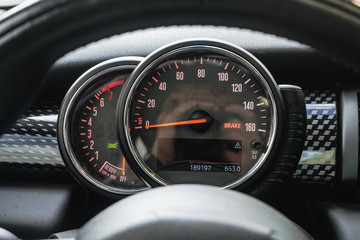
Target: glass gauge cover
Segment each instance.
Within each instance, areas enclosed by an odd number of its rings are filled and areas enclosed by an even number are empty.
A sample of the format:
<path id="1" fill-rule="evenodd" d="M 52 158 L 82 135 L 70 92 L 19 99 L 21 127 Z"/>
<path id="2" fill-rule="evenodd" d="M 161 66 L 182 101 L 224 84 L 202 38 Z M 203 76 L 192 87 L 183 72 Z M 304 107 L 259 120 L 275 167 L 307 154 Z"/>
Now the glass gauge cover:
<path id="1" fill-rule="evenodd" d="M 244 50 L 230 44 L 208 40 L 201 41 L 191 40 L 170 45 L 155 52 L 139 65 L 130 78 L 119 104 L 120 133 L 124 146 L 145 175 L 157 183 L 164 185 L 180 183 L 191 183 L 208 184 L 224 187 L 234 187 L 244 182 L 255 174 L 268 159 L 273 147 L 278 128 L 278 110 L 276 101 L 279 97 L 279 90 L 269 72 L 250 54 Z"/>
<path id="2" fill-rule="evenodd" d="M 119 95 L 127 78 L 141 59 L 137 58 L 117 58 L 100 64 L 94 67 L 81 76 L 71 88 L 65 98 L 61 108 L 59 120 L 59 137 L 60 149 L 64 157 L 66 163 L 72 171 L 73 175 L 84 184 L 98 191 L 113 194 L 128 194 L 149 188 L 130 168 L 121 151 L 117 136 L 116 115 L 116 107 Z"/>

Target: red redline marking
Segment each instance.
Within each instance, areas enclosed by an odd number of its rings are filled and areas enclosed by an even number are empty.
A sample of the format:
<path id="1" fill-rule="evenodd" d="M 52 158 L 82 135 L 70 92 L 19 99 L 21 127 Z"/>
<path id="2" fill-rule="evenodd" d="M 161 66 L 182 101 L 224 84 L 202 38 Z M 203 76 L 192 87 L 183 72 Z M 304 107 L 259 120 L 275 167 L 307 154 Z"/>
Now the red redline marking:
<path id="1" fill-rule="evenodd" d="M 158 82 L 158 80 L 154 77 L 151 78 L 156 82 Z"/>
<path id="2" fill-rule="evenodd" d="M 241 163 L 236 163 L 220 162 L 194 162 L 189 164 L 203 164 L 218 165 L 241 165 Z"/>
<path id="3" fill-rule="evenodd" d="M 227 64 L 226 64 L 224 69 L 227 70 L 227 68 L 229 64 L 228 62 Z"/>
<path id="4" fill-rule="evenodd" d="M 200 62 L 202 65 L 203 63 L 203 57 L 201 55 Z"/>
<path id="5" fill-rule="evenodd" d="M 90 161 L 94 160 L 94 158 L 93 156 L 90 160 L 89 158 L 89 162 L 92 162 Z"/>
<path id="6" fill-rule="evenodd" d="M 111 83 L 108 85 L 106 86 L 110 89 L 117 86 L 122 85 L 123 85 L 125 81 L 123 80 L 118 80 L 118 81 Z"/>
<path id="7" fill-rule="evenodd" d="M 141 100 L 138 100 L 139 103 L 145 104 L 145 101 Z"/>
<path id="8" fill-rule="evenodd" d="M 174 63 L 174 64 L 177 69 L 178 69 L 178 66 L 175 60 Z"/>
<path id="9" fill-rule="evenodd" d="M 92 109 L 88 106 L 85 107 L 89 110 L 90 110 Z"/>
<path id="10" fill-rule="evenodd" d="M 89 148 L 88 147 L 88 146 L 84 146 L 83 149 Z"/>
<path id="11" fill-rule="evenodd" d="M 100 90 L 104 93 L 106 90 L 107 92 L 107 88 L 105 87 Z"/>

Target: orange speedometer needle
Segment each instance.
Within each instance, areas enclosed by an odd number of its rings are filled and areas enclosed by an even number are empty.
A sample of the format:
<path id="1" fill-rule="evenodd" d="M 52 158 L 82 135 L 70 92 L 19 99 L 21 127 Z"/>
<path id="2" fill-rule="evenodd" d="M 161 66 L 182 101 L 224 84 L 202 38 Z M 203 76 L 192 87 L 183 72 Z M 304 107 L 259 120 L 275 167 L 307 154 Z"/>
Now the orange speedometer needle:
<path id="1" fill-rule="evenodd" d="M 172 126 L 185 125 L 189 125 L 194 124 L 205 123 L 209 121 L 205 118 L 203 118 L 201 119 L 189 120 L 174 122 L 159 124 L 147 126 L 145 127 L 146 129 L 150 128 L 165 127 Z"/>

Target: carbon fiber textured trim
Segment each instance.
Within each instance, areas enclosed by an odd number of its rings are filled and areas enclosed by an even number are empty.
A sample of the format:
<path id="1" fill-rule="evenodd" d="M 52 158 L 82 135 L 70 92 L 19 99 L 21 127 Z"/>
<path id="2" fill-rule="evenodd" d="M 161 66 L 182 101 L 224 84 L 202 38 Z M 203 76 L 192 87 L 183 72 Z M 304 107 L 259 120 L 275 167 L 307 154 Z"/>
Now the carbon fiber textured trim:
<path id="1" fill-rule="evenodd" d="M 58 168 L 64 171 L 64 165 L 58 149 L 56 134 L 57 116 L 59 111 L 60 101 L 43 101 L 36 104 L 26 111 L 16 123 L 11 127 L 9 131 L 0 138 L 0 167 L 5 164 L 16 163 L 18 167 L 22 164 L 28 168 L 47 169 Z M 305 90 L 305 98 L 307 110 L 307 137 L 300 162 L 294 175 L 294 179 L 299 181 L 314 182 L 330 182 L 334 179 L 335 173 L 335 161 L 337 126 L 336 109 L 336 96 L 334 92 L 329 90 L 319 91 L 313 91 Z"/>
<path id="2" fill-rule="evenodd" d="M 50 166 L 64 166 L 58 147 L 56 135 L 57 119 L 60 103 L 59 101 L 43 101 L 37 103 L 27 110 L 15 124 L 10 128 L 8 132 L 1 136 L 0 141 L 0 163 L 2 167 L 4 163 L 14 163 L 23 164 L 29 168 L 32 166 L 35 168 L 39 168 L 39 166 L 44 165 L 43 169 L 52 169 Z M 45 165 L 49 166 L 46 168 Z"/>
<path id="3" fill-rule="evenodd" d="M 304 147 L 303 153 L 294 175 L 295 180 L 310 182 L 330 182 L 335 178 L 336 160 L 335 162 L 336 150 L 337 122 L 336 111 L 336 96 L 334 91 L 329 90 L 319 91 L 304 90 L 305 94 L 305 99 L 307 111 L 307 136 Z"/>

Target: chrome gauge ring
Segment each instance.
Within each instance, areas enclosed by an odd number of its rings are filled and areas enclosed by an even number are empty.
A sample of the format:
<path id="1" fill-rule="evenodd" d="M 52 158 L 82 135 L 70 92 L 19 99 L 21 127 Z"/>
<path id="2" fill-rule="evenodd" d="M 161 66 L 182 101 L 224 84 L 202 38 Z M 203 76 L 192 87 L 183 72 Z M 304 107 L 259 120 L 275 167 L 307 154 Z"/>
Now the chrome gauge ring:
<path id="1" fill-rule="evenodd" d="M 121 151 L 116 132 L 117 132 L 115 120 L 116 104 L 121 91 L 126 80 L 133 70 L 142 59 L 137 57 L 123 57 L 106 61 L 95 66 L 86 72 L 75 82 L 66 95 L 62 104 L 59 116 L 58 136 L 59 140 L 60 151 L 67 165 L 76 179 L 86 186 L 99 192 L 114 196 L 124 194 L 129 194 L 144 190 L 150 187 L 132 171 Z"/>
<path id="2" fill-rule="evenodd" d="M 136 69 L 125 86 L 118 105 L 118 120 L 121 143 L 125 152 L 135 162 L 134 167 L 144 173 L 144 178 L 148 178 L 158 185 L 165 185 L 183 183 L 191 183 L 208 184 L 226 188 L 239 186 L 254 176 L 270 158 L 274 148 L 275 140 L 280 133 L 279 122 L 283 101 L 277 85 L 268 70 L 253 56 L 243 49 L 225 42 L 212 40 L 189 40 L 168 45 L 149 55 Z"/>

